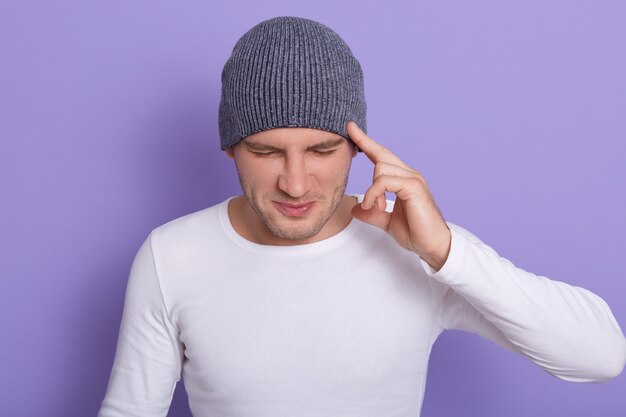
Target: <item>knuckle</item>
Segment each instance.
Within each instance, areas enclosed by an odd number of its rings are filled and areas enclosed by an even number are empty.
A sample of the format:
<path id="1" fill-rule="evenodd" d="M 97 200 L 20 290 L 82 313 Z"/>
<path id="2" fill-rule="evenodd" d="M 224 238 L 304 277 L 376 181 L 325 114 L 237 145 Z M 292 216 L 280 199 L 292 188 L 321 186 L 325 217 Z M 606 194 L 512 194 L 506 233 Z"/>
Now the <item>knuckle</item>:
<path id="1" fill-rule="evenodd" d="M 412 181 L 413 185 L 420 188 L 425 186 L 425 182 L 423 178 L 424 177 L 419 176 L 417 177 L 412 178 Z"/>

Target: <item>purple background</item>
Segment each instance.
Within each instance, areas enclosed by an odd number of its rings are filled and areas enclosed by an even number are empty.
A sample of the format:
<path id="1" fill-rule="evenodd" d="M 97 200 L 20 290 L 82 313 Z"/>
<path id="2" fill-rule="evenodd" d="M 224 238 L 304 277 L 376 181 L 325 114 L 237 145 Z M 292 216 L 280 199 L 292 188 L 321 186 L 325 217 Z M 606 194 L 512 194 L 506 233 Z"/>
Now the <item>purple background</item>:
<path id="1" fill-rule="evenodd" d="M 621 1 L 529 1 L 513 4 L 496 1 L 398 2 L 394 3 L 324 0 L 298 5 L 285 1 L 178 2 L 128 1 L 89 2 L 71 1 L 30 2 L 5 0 L 0 7 L 0 180 L 2 204 L 0 220 L 1 416 L 14 417 L 95 416 L 104 395 L 113 361 L 129 269 L 135 253 L 151 229 L 170 220 L 217 203 L 241 192 L 233 162 L 219 150 L 217 118 L 221 70 L 237 39 L 255 23 L 281 14 L 308 17 L 330 26 L 345 39 L 364 68 L 369 134 L 423 174 L 446 220 L 464 226 L 522 269 L 589 289 L 606 300 L 623 328 L 626 324 L 624 241 L 626 230 L 626 74 L 626 7 Z M 422 416 L 626 416 L 626 372 L 603 384 L 576 384 L 554 378 L 529 361 L 471 333 L 450 330 L 440 336 L 433 349 Z M 354 161 L 347 192 L 364 193 L 371 182 L 372 164 L 360 153 Z M 169 416 L 190 416 L 183 384 L 179 382 Z"/>

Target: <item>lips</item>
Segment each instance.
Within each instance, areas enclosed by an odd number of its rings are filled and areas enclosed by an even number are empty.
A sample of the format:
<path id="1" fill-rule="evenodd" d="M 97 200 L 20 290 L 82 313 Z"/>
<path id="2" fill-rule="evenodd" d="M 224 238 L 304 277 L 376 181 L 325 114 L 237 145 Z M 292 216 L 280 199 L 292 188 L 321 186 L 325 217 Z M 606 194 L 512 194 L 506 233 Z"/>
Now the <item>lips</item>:
<path id="1" fill-rule="evenodd" d="M 311 202 L 303 204 L 296 205 L 285 203 L 275 202 L 274 200 L 274 204 L 283 215 L 290 217 L 302 217 L 306 215 L 311 209 L 315 202 Z"/>
<path id="2" fill-rule="evenodd" d="M 298 205 L 293 205 L 293 204 L 277 202 L 277 203 L 282 205 L 285 206 L 293 208 L 302 208 L 310 205 L 314 203 L 312 202 L 310 202 Z"/>

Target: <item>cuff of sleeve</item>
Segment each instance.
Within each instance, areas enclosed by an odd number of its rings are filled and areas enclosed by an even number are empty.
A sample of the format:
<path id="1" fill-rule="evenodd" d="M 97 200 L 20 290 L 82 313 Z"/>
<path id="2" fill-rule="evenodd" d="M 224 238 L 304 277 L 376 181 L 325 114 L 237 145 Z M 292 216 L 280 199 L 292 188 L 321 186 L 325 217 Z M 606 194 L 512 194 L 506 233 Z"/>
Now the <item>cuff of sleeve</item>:
<path id="1" fill-rule="evenodd" d="M 423 258 L 419 257 L 420 262 L 427 274 L 431 277 L 445 283 L 451 283 L 454 279 L 454 277 L 458 277 L 459 272 L 462 271 L 462 266 L 464 262 L 467 246 L 469 243 L 466 238 L 453 227 L 449 227 L 451 232 L 451 242 L 449 254 L 443 266 L 436 272 Z"/>

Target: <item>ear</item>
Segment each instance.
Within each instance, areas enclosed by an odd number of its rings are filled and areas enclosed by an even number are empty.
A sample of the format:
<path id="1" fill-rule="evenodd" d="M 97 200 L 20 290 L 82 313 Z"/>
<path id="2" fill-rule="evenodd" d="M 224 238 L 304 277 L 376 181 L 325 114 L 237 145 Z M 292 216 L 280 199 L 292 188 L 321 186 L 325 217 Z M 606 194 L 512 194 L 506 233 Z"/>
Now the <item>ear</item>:
<path id="1" fill-rule="evenodd" d="M 231 146 L 227 148 L 224 151 L 229 158 L 234 159 L 234 154 L 233 147 Z"/>

